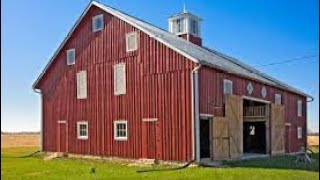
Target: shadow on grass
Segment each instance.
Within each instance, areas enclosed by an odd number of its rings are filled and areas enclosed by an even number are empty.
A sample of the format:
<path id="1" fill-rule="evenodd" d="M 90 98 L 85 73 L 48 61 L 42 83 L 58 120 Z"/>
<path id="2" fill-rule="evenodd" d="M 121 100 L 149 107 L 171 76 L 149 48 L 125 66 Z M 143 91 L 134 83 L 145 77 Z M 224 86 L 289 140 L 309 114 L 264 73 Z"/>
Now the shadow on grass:
<path id="1" fill-rule="evenodd" d="M 229 161 L 224 161 L 224 164 L 228 165 L 232 167 L 243 167 L 260 168 L 281 169 L 294 169 L 310 171 L 319 172 L 319 151 L 311 156 L 312 160 L 312 163 L 296 162 L 296 160 L 297 156 L 283 155 L 285 156 L 277 156 L 265 158 L 257 158 L 245 160 Z"/>

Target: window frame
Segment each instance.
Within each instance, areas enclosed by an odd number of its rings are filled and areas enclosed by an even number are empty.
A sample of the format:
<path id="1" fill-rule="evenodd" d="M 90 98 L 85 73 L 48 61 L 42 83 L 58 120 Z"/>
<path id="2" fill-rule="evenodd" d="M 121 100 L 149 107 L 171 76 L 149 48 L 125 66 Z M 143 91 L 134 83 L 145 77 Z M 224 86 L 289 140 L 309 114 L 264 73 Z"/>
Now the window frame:
<path id="1" fill-rule="evenodd" d="M 127 141 L 128 139 L 128 124 L 127 120 L 115 120 L 114 123 L 114 140 L 121 141 Z M 118 135 L 117 131 L 118 133 L 117 125 L 119 124 L 125 124 L 125 132 L 126 136 L 118 136 L 117 133 Z"/>
<path id="2" fill-rule="evenodd" d="M 88 121 L 78 121 L 77 124 L 77 139 L 82 140 L 87 140 L 89 136 L 89 134 Z M 80 134 L 81 131 L 80 126 L 82 125 L 86 125 L 86 130 L 85 128 L 86 134 L 86 136 L 81 136 L 81 132 Z"/>
<path id="3" fill-rule="evenodd" d="M 135 31 L 131 32 L 126 34 L 126 52 L 130 52 L 135 51 L 138 49 L 138 41 L 137 43 L 138 39 L 137 32 Z M 135 45 L 133 49 L 129 49 L 129 40 L 130 36 L 134 36 L 135 37 L 134 40 L 135 38 L 135 43 L 134 43 Z"/>
<path id="4" fill-rule="evenodd" d="M 276 92 L 275 97 L 275 104 L 280 105 L 282 105 L 282 95 L 281 94 L 277 94 Z M 277 101 L 277 98 L 279 98 L 281 99 Z"/>
<path id="5" fill-rule="evenodd" d="M 223 93 L 224 95 L 228 95 L 233 94 L 233 81 L 232 81 L 228 79 L 224 79 L 223 82 Z M 231 92 L 230 93 L 226 93 L 225 84 L 227 84 L 227 83 L 231 84 Z"/>
<path id="6" fill-rule="evenodd" d="M 75 54 L 75 48 L 71 48 L 73 49 L 68 49 L 66 52 L 66 57 L 67 65 L 69 66 L 70 65 L 74 65 L 76 60 L 74 59 L 76 59 Z M 74 58 L 72 62 L 71 64 L 69 58 L 69 53 L 70 53 L 73 52 L 73 56 Z"/>
<path id="7" fill-rule="evenodd" d="M 104 18 L 103 14 L 98 14 L 100 15 L 97 15 L 93 17 L 92 18 L 92 31 L 95 32 L 101 31 L 104 27 Z M 99 19 L 101 19 L 102 23 L 102 26 L 100 28 L 96 28 L 96 21 Z"/>
<path id="8" fill-rule="evenodd" d="M 302 117 L 303 112 L 302 107 L 302 100 L 298 99 L 300 100 L 297 100 L 297 115 L 298 117 Z"/>

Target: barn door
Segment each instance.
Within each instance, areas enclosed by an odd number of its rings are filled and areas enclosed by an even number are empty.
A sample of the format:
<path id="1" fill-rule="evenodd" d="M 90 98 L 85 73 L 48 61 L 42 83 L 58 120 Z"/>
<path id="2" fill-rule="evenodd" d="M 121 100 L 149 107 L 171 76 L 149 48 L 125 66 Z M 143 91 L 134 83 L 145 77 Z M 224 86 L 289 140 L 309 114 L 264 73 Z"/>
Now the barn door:
<path id="1" fill-rule="evenodd" d="M 280 105 L 272 104 L 271 105 L 271 153 L 272 155 L 279 154 L 283 154 L 285 151 L 284 134 L 285 130 L 284 115 L 284 107 Z"/>
<path id="2" fill-rule="evenodd" d="M 232 159 L 236 159 L 241 157 L 243 153 L 243 102 L 242 97 L 235 95 L 227 95 L 225 99 L 225 110 L 226 118 L 228 119 L 229 123 L 229 128 L 230 154 L 230 158 Z"/>
<path id="3" fill-rule="evenodd" d="M 154 159 L 161 159 L 161 145 L 159 132 L 160 130 L 159 122 L 158 124 L 157 119 L 144 119 L 142 123 L 142 156 L 143 158 Z"/>
<path id="4" fill-rule="evenodd" d="M 67 131 L 66 133 L 67 128 L 66 121 L 58 121 L 57 138 L 57 148 L 58 152 L 67 152 Z"/>
<path id="5" fill-rule="evenodd" d="M 212 156 L 213 160 L 222 160 L 229 159 L 229 132 L 228 121 L 225 119 L 227 118 L 219 117 L 214 117 L 212 123 L 213 130 L 212 135 Z"/>

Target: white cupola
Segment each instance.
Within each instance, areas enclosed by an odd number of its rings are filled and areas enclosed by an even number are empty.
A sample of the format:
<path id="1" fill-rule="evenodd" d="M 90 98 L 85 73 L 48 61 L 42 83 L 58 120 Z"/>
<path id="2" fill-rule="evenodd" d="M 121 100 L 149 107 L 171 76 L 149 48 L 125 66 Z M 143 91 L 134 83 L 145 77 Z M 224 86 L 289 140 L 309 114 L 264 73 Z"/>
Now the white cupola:
<path id="1" fill-rule="evenodd" d="M 202 19 L 190 13 L 183 10 L 183 12 L 173 16 L 169 17 L 168 21 L 169 25 L 169 32 L 185 39 L 196 44 L 201 45 L 201 41 L 200 24 L 202 20 Z"/>

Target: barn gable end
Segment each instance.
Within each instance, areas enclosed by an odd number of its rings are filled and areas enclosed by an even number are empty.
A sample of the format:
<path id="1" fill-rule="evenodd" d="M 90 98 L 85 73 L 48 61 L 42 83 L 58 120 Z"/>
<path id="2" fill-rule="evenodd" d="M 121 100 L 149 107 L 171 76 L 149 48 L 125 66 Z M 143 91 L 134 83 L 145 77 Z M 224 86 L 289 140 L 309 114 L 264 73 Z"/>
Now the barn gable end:
<path id="1" fill-rule="evenodd" d="M 91 7 L 56 56 L 37 85 L 41 90 L 43 106 L 43 147 L 45 151 L 56 151 L 64 148 L 68 153 L 83 154 L 90 154 L 106 156 L 117 156 L 131 158 L 138 158 L 142 157 L 186 161 L 192 159 L 191 116 L 191 71 L 196 65 L 190 60 L 169 48 L 138 29 L 95 6 Z M 114 66 L 118 64 L 125 64 L 126 90 L 124 94 L 114 95 Z M 126 142 L 114 139 L 114 121 L 127 121 L 128 135 Z M 83 99 L 77 99 L 77 74 L 81 71 L 86 71 L 87 87 L 87 96 Z M 130 52 L 126 52 L 126 33 L 137 32 L 138 50 Z M 92 17 L 103 13 L 105 26 L 103 30 L 98 32 L 92 32 Z M 88 139 L 78 139 L 77 126 L 79 122 L 88 122 Z M 66 65 L 66 50 L 75 48 L 75 65 Z M 69 135 L 65 137 L 58 136 L 61 132 L 65 132 Z M 143 121 L 143 119 L 154 119 L 158 121 Z M 65 121 L 66 125 L 60 125 L 58 121 Z"/>

